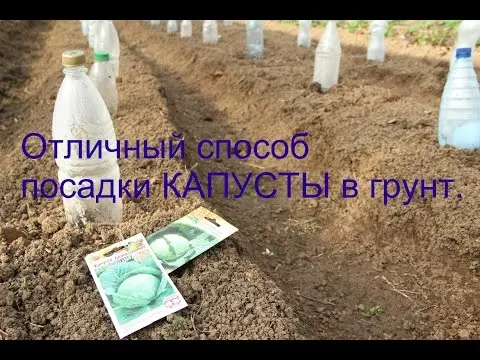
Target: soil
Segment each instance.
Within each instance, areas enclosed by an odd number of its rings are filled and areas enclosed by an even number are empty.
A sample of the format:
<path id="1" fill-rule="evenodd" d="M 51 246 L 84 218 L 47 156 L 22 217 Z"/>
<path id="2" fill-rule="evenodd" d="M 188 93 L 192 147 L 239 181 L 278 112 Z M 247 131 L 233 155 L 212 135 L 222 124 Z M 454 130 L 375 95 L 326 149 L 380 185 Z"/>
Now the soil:
<path id="1" fill-rule="evenodd" d="M 115 21 L 121 39 L 121 77 L 118 81 L 119 111 L 114 120 L 118 139 L 166 139 L 174 132 L 183 132 L 187 146 L 186 160 L 119 160 L 123 179 L 149 179 L 155 183 L 151 197 L 126 202 L 121 225 L 93 225 L 82 231 L 65 224 L 61 199 L 22 199 L 21 179 L 55 177 L 57 169 L 52 155 L 33 161 L 22 155 L 21 140 L 31 130 L 50 135 L 53 104 L 62 79 L 61 52 L 79 47 L 91 55 L 78 21 L 24 22 L 0 22 L 0 89 L 4 98 L 0 112 L 0 147 L 4 171 L 0 175 L 0 336 L 5 339 L 116 339 L 116 334 L 82 256 L 140 231 L 147 235 L 202 205 L 210 208 L 241 230 L 236 234 L 171 275 L 190 307 L 129 336 L 133 339 L 471 339 L 480 337 L 477 270 L 480 258 L 480 217 L 475 206 L 480 200 L 479 153 L 439 148 L 436 138 L 439 102 L 448 70 L 449 48 L 412 45 L 401 39 L 387 39 L 387 62 L 375 65 L 365 60 L 368 36 L 340 31 L 343 52 L 339 85 L 324 95 L 311 85 L 315 40 L 311 49 L 296 48 L 295 26 L 270 22 L 265 23 L 265 60 L 251 61 L 245 57 L 245 25 L 219 26 L 220 44 L 211 47 L 201 44 L 201 25 L 195 21 L 191 40 L 165 34 L 165 24 L 152 29 L 142 21 Z M 260 199 L 251 185 L 240 199 L 223 198 L 223 183 L 214 183 L 214 197 L 203 199 L 192 193 L 184 199 L 164 198 L 160 181 L 162 172 L 187 174 L 190 168 L 204 181 L 211 172 L 235 172 L 240 179 L 266 171 L 308 172 L 309 181 L 319 181 L 328 171 L 331 185 L 329 198 L 302 199 L 300 181 L 293 181 L 293 196 L 288 199 L 284 182 L 276 183 L 277 197 Z M 289 140 L 297 132 L 308 132 L 309 154 L 306 159 L 201 160 L 196 154 L 195 143 L 203 139 Z M 415 179 L 455 178 L 447 199 L 440 185 L 435 199 L 429 194 L 422 200 L 419 190 L 407 206 L 405 195 L 384 205 L 382 196 L 370 197 L 370 178 L 406 180 L 411 187 Z M 359 192 L 356 198 L 342 199 L 340 185 L 343 178 L 357 179 Z M 314 28 L 313 37 L 318 40 L 323 29 Z M 267 190 L 274 185 L 266 181 L 262 186 Z M 230 186 L 232 194 L 238 193 L 236 186 Z"/>

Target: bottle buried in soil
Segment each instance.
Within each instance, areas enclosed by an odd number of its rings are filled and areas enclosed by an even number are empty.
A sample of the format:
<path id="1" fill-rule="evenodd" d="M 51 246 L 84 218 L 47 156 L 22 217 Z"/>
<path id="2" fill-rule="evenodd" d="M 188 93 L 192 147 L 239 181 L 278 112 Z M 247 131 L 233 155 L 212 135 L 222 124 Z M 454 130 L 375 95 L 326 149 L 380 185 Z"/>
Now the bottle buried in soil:
<path id="1" fill-rule="evenodd" d="M 180 38 L 187 38 L 192 36 L 192 21 L 190 20 L 182 20 L 180 28 L 181 28 Z"/>
<path id="2" fill-rule="evenodd" d="M 233 24 L 233 20 L 224 20 L 224 25 L 227 26 L 231 26 Z"/>
<path id="3" fill-rule="evenodd" d="M 480 148 L 480 93 L 478 81 L 473 66 L 471 58 L 472 48 L 468 47 L 466 48 L 460 48 L 456 50 L 456 60 L 449 75 L 442 95 L 440 107 L 438 126 L 438 139 L 440 146 L 450 145 L 462 149 L 476 149 Z"/>
<path id="4" fill-rule="evenodd" d="M 263 24 L 262 20 L 248 20 L 246 26 L 246 40 L 248 57 L 252 59 L 259 59 L 263 58 L 264 45 Z"/>
<path id="5" fill-rule="evenodd" d="M 95 194 L 119 194 L 119 183 L 120 175 L 116 153 L 103 150 L 101 158 L 98 152 L 94 152 L 92 157 L 88 158 L 84 156 L 85 150 L 67 142 L 79 139 L 84 147 L 88 139 L 93 145 L 98 141 L 105 145 L 105 140 L 111 144 L 116 143 L 116 136 L 111 118 L 104 100 L 87 74 L 85 54 L 81 50 L 65 51 L 62 56 L 65 77 L 59 89 L 53 112 L 52 134 L 54 140 L 64 140 L 57 147 L 57 156 L 55 160 L 58 167 L 58 183 L 71 178 L 77 187 L 68 181 L 64 183 L 64 194 L 76 194 L 70 198 L 63 197 L 63 201 L 66 218 L 69 223 L 81 227 L 90 222 L 99 222 L 118 223 L 121 219 L 122 205 L 121 198 L 116 197 L 115 199 L 104 197 L 96 199 Z M 79 182 L 84 179 L 92 180 L 88 184 L 78 186 Z M 84 190 L 82 196 L 94 196 L 85 198 L 79 198 L 79 188 Z M 103 182 L 104 179 L 111 179 L 113 183 Z M 93 189 L 87 185 L 93 184 Z M 113 189 L 109 188 L 112 183 Z M 67 154 L 71 156 L 66 159 Z"/>
<path id="6" fill-rule="evenodd" d="M 476 45 L 480 37 L 480 20 L 465 20 L 459 25 L 456 43 L 450 59 L 450 70 L 451 70 L 456 60 L 456 49 L 461 48 L 467 48 L 467 47 L 472 49 L 472 64 L 473 62 Z"/>
<path id="7" fill-rule="evenodd" d="M 95 43 L 97 36 L 97 23 L 100 21 L 98 20 L 89 20 L 88 39 L 89 47 L 93 49 L 94 47 L 95 49 Z"/>
<path id="8" fill-rule="evenodd" d="M 385 47 L 384 42 L 385 34 L 388 24 L 387 20 L 373 20 L 370 25 L 370 41 L 367 53 L 367 60 L 374 61 L 383 62 L 385 58 Z"/>
<path id="9" fill-rule="evenodd" d="M 87 37 L 89 33 L 89 20 L 80 20 L 81 23 L 82 33 L 85 37 Z"/>
<path id="10" fill-rule="evenodd" d="M 89 76 L 104 100 L 111 116 L 116 114 L 118 106 L 118 97 L 115 78 L 112 65 L 109 60 L 109 56 L 108 52 L 98 51 L 94 53 L 94 63 L 90 71 Z"/>
<path id="11" fill-rule="evenodd" d="M 310 48 L 311 46 L 311 32 L 312 20 L 299 20 L 299 25 L 297 39 L 297 46 L 300 47 Z"/>
<path id="12" fill-rule="evenodd" d="M 110 62 L 114 69 L 115 78 L 119 78 L 119 66 L 120 48 L 120 44 L 118 34 L 112 20 L 102 20 L 97 23 L 95 46 L 94 47 L 95 51 L 105 51 L 109 53 L 110 58 Z"/>
<path id="13" fill-rule="evenodd" d="M 150 22 L 151 27 L 158 27 L 160 25 L 161 21 L 159 20 L 149 20 Z"/>
<path id="14" fill-rule="evenodd" d="M 177 20 L 168 20 L 167 25 L 167 33 L 172 34 L 177 32 L 178 30 Z"/>
<path id="15" fill-rule="evenodd" d="M 341 54 L 341 48 L 339 38 L 335 21 L 329 21 L 320 41 L 317 46 L 315 56 L 314 71 L 313 82 L 319 85 L 322 91 L 327 91 L 338 83 Z"/>
<path id="16" fill-rule="evenodd" d="M 203 25 L 203 43 L 208 44 L 217 44 L 219 36 L 218 37 L 217 21 L 215 20 L 204 20 Z"/>

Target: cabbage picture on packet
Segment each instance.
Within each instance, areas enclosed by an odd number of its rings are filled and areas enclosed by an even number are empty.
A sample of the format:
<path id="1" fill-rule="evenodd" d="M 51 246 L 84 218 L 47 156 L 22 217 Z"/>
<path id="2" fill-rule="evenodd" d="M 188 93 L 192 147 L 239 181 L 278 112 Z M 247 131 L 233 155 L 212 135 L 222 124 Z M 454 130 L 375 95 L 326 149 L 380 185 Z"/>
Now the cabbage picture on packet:
<path id="1" fill-rule="evenodd" d="M 147 241 L 157 258 L 168 273 L 172 272 L 214 246 L 239 230 L 217 215 L 202 207 L 200 207 L 189 214 L 173 222 L 162 229 L 146 237 Z"/>
<path id="2" fill-rule="evenodd" d="M 187 307 L 187 304 L 148 245 L 145 238 L 141 233 L 86 256 L 85 260 L 117 332 L 120 339 L 170 314 Z"/>

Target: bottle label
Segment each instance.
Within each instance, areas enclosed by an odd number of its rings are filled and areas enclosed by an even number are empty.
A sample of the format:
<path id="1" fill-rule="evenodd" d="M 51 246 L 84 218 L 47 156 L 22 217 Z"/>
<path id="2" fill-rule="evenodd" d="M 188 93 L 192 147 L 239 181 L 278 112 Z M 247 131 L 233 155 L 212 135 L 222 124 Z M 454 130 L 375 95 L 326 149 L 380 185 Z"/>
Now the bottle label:
<path id="1" fill-rule="evenodd" d="M 471 57 L 472 48 L 458 48 L 456 51 L 456 57 L 457 59 L 462 58 L 467 58 Z"/>

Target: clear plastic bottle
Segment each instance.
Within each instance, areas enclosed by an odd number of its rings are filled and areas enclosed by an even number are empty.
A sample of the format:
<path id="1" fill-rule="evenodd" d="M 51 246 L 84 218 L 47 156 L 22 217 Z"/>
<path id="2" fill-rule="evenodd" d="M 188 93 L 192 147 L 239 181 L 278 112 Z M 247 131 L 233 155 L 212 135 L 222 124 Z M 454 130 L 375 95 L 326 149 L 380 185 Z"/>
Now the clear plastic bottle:
<path id="1" fill-rule="evenodd" d="M 81 20 L 82 35 L 83 34 L 86 38 L 89 34 L 89 20 Z"/>
<path id="2" fill-rule="evenodd" d="M 208 44 L 217 44 L 219 36 L 218 37 L 217 21 L 215 20 L 204 20 L 203 25 L 203 43 Z"/>
<path id="3" fill-rule="evenodd" d="M 180 37 L 183 38 L 187 38 L 192 36 L 192 21 L 190 20 L 182 20 L 180 28 Z"/>
<path id="4" fill-rule="evenodd" d="M 112 117 L 116 114 L 118 107 L 118 96 L 115 77 L 113 72 L 113 68 L 109 61 L 109 56 L 108 52 L 102 51 L 94 52 L 94 63 L 90 69 L 89 76 L 99 92 L 100 92 L 109 112 Z"/>
<path id="5" fill-rule="evenodd" d="M 115 77 L 118 78 L 119 76 L 120 52 L 120 46 L 119 37 L 115 27 L 112 20 L 101 20 L 97 25 L 97 38 L 95 44 L 94 51 L 105 51 L 109 53 L 110 58 L 110 62 L 113 66 Z"/>
<path id="6" fill-rule="evenodd" d="M 168 20 L 167 25 L 167 33 L 172 34 L 177 32 L 178 31 L 178 27 L 177 20 Z"/>
<path id="7" fill-rule="evenodd" d="M 113 124 L 105 102 L 93 83 L 87 75 L 87 70 L 85 66 L 85 54 L 79 50 L 63 52 L 62 59 L 65 76 L 58 92 L 53 112 L 52 131 L 52 139 L 64 141 L 57 146 L 57 156 L 55 160 L 58 167 L 58 182 L 64 184 L 63 191 L 70 196 L 62 198 L 67 222 L 83 228 L 89 222 L 97 222 L 117 223 L 121 221 L 122 201 L 118 196 L 120 174 L 116 153 L 105 151 L 100 155 L 98 151 L 94 152 L 87 158 L 85 149 L 87 139 L 92 145 L 100 141 L 104 150 L 105 140 L 112 147 L 117 142 Z M 96 198 L 95 194 L 115 194 L 115 199 L 104 197 Z M 71 140 L 81 141 L 82 146 L 70 145 Z M 66 154 L 70 154 L 69 159 L 65 158 Z"/>
<path id="8" fill-rule="evenodd" d="M 319 84 L 322 91 L 327 91 L 332 87 L 338 83 L 341 55 L 342 52 L 336 25 L 336 21 L 330 20 L 328 23 L 320 41 L 317 46 L 315 55 L 314 72 L 313 82 Z"/>
<path id="9" fill-rule="evenodd" d="M 297 39 L 297 46 L 300 47 L 310 48 L 311 46 L 311 34 L 312 20 L 299 20 L 299 23 Z"/>
<path id="10" fill-rule="evenodd" d="M 448 145 L 463 149 L 476 149 L 480 148 L 480 90 L 476 74 L 474 70 L 471 58 L 472 48 L 468 47 L 466 48 L 458 48 L 456 51 L 456 61 L 454 62 L 444 89 L 441 100 L 438 124 L 438 140 L 441 147 Z"/>
<path id="11" fill-rule="evenodd" d="M 450 70 L 452 67 L 456 60 L 456 49 L 461 48 L 465 48 L 469 47 L 472 48 L 472 63 L 473 63 L 476 45 L 480 37 L 480 20 L 463 20 L 458 29 L 457 34 L 457 38 L 456 43 L 451 55 L 450 60 Z"/>
<path id="12" fill-rule="evenodd" d="M 89 20 L 89 24 L 88 41 L 90 48 L 95 48 L 95 42 L 97 38 L 97 22 L 98 24 L 99 20 Z"/>
<path id="13" fill-rule="evenodd" d="M 263 20 L 247 20 L 246 29 L 246 37 L 247 51 L 248 57 L 254 59 L 258 59 L 263 58 L 264 47 L 263 24 Z"/>
<path id="14" fill-rule="evenodd" d="M 160 25 L 161 21 L 159 20 L 151 20 L 149 21 L 152 28 L 153 27 L 158 27 Z"/>
<path id="15" fill-rule="evenodd" d="M 224 20 L 223 24 L 226 26 L 230 26 L 233 25 L 233 20 Z"/>
<path id="16" fill-rule="evenodd" d="M 373 20 L 370 25 L 370 33 L 371 35 L 367 53 L 367 60 L 382 62 L 384 62 L 385 58 L 385 42 L 384 40 L 385 36 L 385 32 L 388 26 L 388 22 L 385 20 Z"/>

